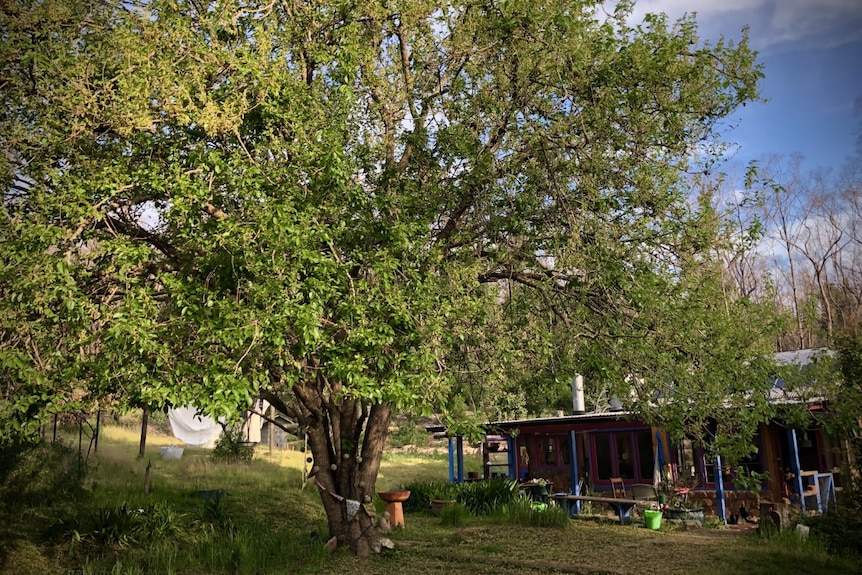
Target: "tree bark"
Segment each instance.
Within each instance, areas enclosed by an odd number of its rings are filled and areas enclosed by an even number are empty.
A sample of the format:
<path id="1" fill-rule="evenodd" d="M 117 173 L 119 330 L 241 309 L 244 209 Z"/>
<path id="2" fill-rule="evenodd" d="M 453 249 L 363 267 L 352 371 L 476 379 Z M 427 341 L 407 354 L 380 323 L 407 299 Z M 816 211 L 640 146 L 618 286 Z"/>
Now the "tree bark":
<path id="1" fill-rule="evenodd" d="M 379 536 L 374 528 L 373 519 L 363 506 L 372 501 L 391 414 L 391 405 L 387 403 L 368 404 L 354 398 L 344 397 L 337 401 L 325 401 L 305 386 L 297 396 L 304 407 L 300 425 L 307 428 L 308 441 L 314 458 L 314 466 L 310 475 L 319 491 L 326 514 L 331 537 L 336 537 L 339 546 L 348 545 L 362 558 L 380 550 Z M 358 502 L 359 508 L 354 517 L 349 517 L 350 507 L 357 504 L 348 502 Z"/>
<path id="2" fill-rule="evenodd" d="M 143 457 L 145 455 L 146 443 L 148 427 L 149 408 L 144 406 L 142 416 L 141 431 L 139 447 L 139 457 Z"/>

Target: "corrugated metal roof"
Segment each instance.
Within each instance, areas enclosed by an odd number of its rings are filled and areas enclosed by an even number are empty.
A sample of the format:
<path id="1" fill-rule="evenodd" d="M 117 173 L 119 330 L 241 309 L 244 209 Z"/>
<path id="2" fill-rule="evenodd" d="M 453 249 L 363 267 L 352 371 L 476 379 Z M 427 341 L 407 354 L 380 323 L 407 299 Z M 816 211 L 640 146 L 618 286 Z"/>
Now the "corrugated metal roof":
<path id="1" fill-rule="evenodd" d="M 834 355 L 834 351 L 824 348 L 811 348 L 792 351 L 782 352 L 775 353 L 773 357 L 780 365 L 797 365 L 801 366 L 809 363 L 822 356 L 830 356 Z"/>
<path id="2" fill-rule="evenodd" d="M 487 428 L 493 428 L 497 427 L 506 428 L 536 426 L 546 424 L 557 424 L 569 422 L 576 422 L 610 420 L 624 420 L 633 415 L 633 413 L 628 411 L 605 411 L 603 412 L 591 412 L 562 416 L 551 416 L 534 418 L 492 421 L 482 425 Z M 446 427 L 442 425 L 426 427 L 426 431 L 430 433 L 437 433 L 446 431 Z"/>
<path id="3" fill-rule="evenodd" d="M 636 414 L 628 411 L 603 411 L 571 415 L 495 421 L 482 424 L 487 428 L 499 427 L 504 428 L 536 426 L 546 424 L 560 424 L 570 422 L 599 421 L 604 420 L 625 419 Z M 834 355 L 834 351 L 824 348 L 813 348 L 793 351 L 775 353 L 774 358 L 780 365 L 806 365 L 822 355 Z M 801 390 L 787 391 L 780 386 L 776 386 L 769 390 L 769 401 L 776 404 L 821 403 L 827 400 L 823 397 L 807 397 Z M 440 433 L 446 431 L 446 426 L 440 425 L 426 427 L 426 431 L 430 433 Z"/>

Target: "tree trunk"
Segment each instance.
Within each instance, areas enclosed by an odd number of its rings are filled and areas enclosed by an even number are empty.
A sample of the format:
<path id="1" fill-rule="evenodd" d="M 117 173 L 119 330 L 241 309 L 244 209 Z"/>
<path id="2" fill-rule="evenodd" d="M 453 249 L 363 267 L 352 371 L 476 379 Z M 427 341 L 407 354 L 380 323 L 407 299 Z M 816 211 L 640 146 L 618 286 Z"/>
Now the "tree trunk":
<path id="1" fill-rule="evenodd" d="M 372 502 L 375 491 L 375 485 L 391 414 L 390 403 L 368 404 L 346 396 L 338 401 L 326 401 L 301 391 L 296 394 L 305 408 L 300 418 L 301 425 L 307 428 L 308 440 L 314 459 L 311 477 L 319 490 L 326 514 L 331 537 L 336 537 L 339 546 L 348 544 L 361 558 L 380 550 L 379 536 L 374 528 L 373 520 L 363 506 Z M 356 511 L 352 517 L 350 511 Z"/>
<path id="2" fill-rule="evenodd" d="M 143 457 L 145 454 L 147 434 L 148 426 L 149 408 L 144 406 L 142 415 L 141 432 L 139 447 L 139 457 Z"/>

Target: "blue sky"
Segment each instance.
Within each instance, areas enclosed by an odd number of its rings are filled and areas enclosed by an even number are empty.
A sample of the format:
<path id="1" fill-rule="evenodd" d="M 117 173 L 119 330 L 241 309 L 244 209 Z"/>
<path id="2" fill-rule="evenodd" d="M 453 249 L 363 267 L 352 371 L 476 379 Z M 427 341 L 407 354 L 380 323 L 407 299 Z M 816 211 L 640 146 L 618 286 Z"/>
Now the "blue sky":
<path id="1" fill-rule="evenodd" d="M 739 38 L 742 26 L 749 25 L 751 45 L 757 50 L 766 75 L 761 84 L 761 91 L 767 102 L 747 105 L 729 119 L 738 127 L 725 134 L 725 140 L 737 144 L 735 157 L 743 161 L 779 154 L 802 153 L 807 168 L 830 167 L 837 170 L 856 149 L 856 141 L 862 127 L 862 116 L 855 113 L 854 101 L 862 96 L 862 0 L 640 0 L 636 3 L 635 16 L 639 22 L 645 12 L 665 12 L 673 19 L 687 12 L 696 12 L 701 39 Z"/>

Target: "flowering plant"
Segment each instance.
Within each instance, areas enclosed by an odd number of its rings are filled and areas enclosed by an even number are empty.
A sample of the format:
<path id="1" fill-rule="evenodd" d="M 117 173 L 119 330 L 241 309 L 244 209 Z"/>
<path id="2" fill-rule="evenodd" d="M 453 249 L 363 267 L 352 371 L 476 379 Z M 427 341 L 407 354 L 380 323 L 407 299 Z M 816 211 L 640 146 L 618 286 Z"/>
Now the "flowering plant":
<path id="1" fill-rule="evenodd" d="M 668 506 L 675 508 L 684 508 L 687 506 L 689 493 L 699 481 L 697 475 L 687 474 L 680 474 L 673 478 L 664 476 L 659 485 L 659 492 L 664 495 Z"/>

